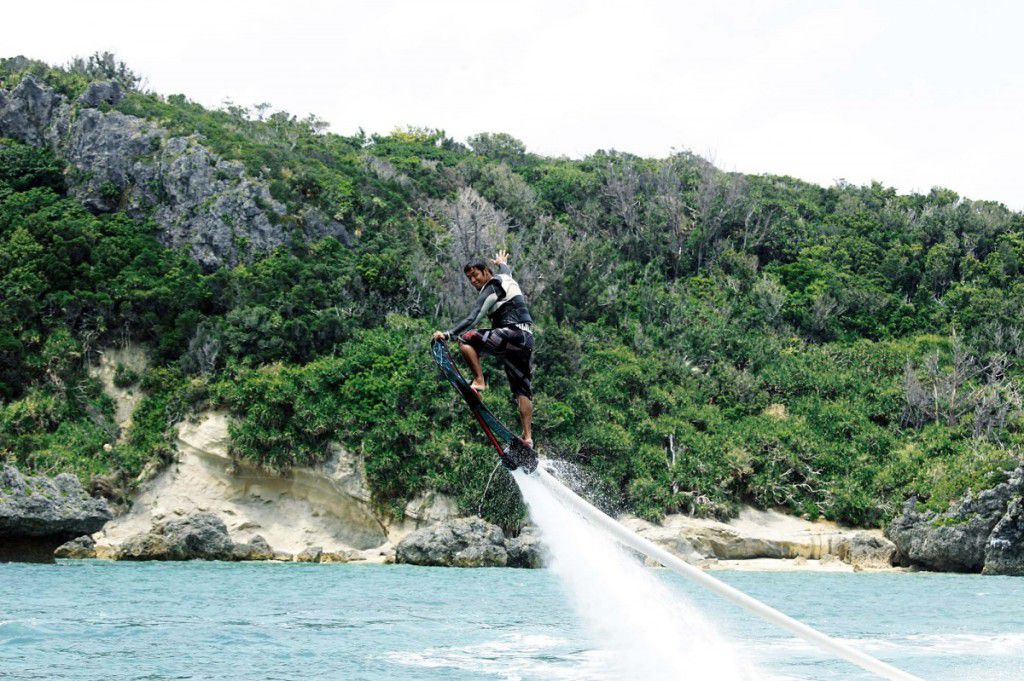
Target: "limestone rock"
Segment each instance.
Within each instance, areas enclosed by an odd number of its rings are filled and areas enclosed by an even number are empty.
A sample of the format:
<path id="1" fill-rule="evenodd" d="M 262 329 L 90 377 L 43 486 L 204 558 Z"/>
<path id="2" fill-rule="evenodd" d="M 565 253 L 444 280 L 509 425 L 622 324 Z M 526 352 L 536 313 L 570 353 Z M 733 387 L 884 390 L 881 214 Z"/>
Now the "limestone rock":
<path id="1" fill-rule="evenodd" d="M 504 534 L 500 528 L 474 516 L 441 523 L 415 531 L 402 540 L 396 548 L 396 562 L 423 565 L 465 567 L 502 567 L 507 565 L 508 561 Z"/>
<path id="2" fill-rule="evenodd" d="M 173 520 L 154 526 L 150 532 L 137 535 L 123 544 L 119 556 L 121 560 L 186 560 L 195 559 L 218 560 L 235 560 L 235 546 L 229 537 L 223 520 L 211 513 L 197 513 L 186 518 Z"/>
<path id="3" fill-rule="evenodd" d="M 295 560 L 299 562 L 320 563 L 323 552 L 322 547 L 311 547 L 302 551 L 295 556 Z"/>
<path id="4" fill-rule="evenodd" d="M 915 498 L 908 500 L 900 516 L 893 520 L 885 532 L 897 547 L 895 559 L 899 564 L 939 571 L 1003 574 L 1018 574 L 1024 570 L 1024 544 L 1021 540 L 1020 500 L 1024 491 L 1024 465 L 1012 473 L 1007 481 L 974 496 L 969 494 L 941 514 L 917 510 Z"/>
<path id="5" fill-rule="evenodd" d="M 99 107 L 103 104 L 113 106 L 119 103 L 124 97 L 124 93 L 119 83 L 111 80 L 112 81 L 96 82 L 90 83 L 83 94 L 79 96 L 77 102 L 82 106 L 91 108 L 95 108 Z"/>
<path id="6" fill-rule="evenodd" d="M 238 543 L 233 546 L 233 559 L 241 561 L 259 561 L 272 560 L 274 557 L 274 551 L 267 542 L 261 535 L 255 535 L 248 543 Z"/>
<path id="7" fill-rule="evenodd" d="M 185 556 L 174 554 L 165 536 L 151 532 L 147 533 L 141 533 L 129 539 L 123 543 L 115 557 L 119 560 L 133 561 L 154 560 L 184 560 Z"/>
<path id="8" fill-rule="evenodd" d="M 57 558 L 80 559 L 88 559 L 96 557 L 95 542 L 90 535 L 84 535 L 64 543 L 55 550 L 54 555 Z"/>
<path id="9" fill-rule="evenodd" d="M 130 510 L 107 525 L 96 538 L 101 551 L 113 550 L 140 533 L 147 534 L 154 525 L 169 519 L 212 510 L 224 520 L 232 540 L 243 543 L 252 542 L 258 534 L 276 551 L 291 556 L 314 544 L 329 552 L 374 549 L 388 543 L 387 531 L 373 509 L 362 457 L 332 443 L 328 460 L 321 466 L 297 467 L 284 471 L 272 472 L 231 456 L 227 414 L 208 411 L 178 425 L 178 453 L 175 462 L 138 487 Z"/>
<path id="10" fill-rule="evenodd" d="M 27 76 L 11 91 L 0 90 L 0 137 L 9 137 L 33 146 L 47 146 L 66 130 L 70 109 L 64 97 L 38 81 L 32 76 Z"/>
<path id="11" fill-rule="evenodd" d="M 1004 575 L 1024 575 L 1024 500 L 1019 496 L 1010 501 L 1006 512 L 994 528 L 988 539 L 985 549 L 985 560 L 983 574 Z"/>
<path id="12" fill-rule="evenodd" d="M 0 472 L 0 537 L 57 537 L 62 542 L 72 538 L 98 531 L 112 516 L 106 501 L 89 497 L 75 476 L 65 473 L 52 478 L 41 476 L 25 477 L 12 465 L 4 465 Z"/>
<path id="13" fill-rule="evenodd" d="M 505 548 L 508 556 L 507 567 L 534 568 L 543 567 L 546 553 L 537 528 L 531 525 L 524 528 L 520 535 L 505 541 Z"/>
<path id="14" fill-rule="evenodd" d="M 123 209 L 135 218 L 152 217 L 160 226 L 159 239 L 170 248 L 185 247 L 205 270 L 235 265 L 254 253 L 266 252 L 289 242 L 288 231 L 279 225 L 286 209 L 272 198 L 265 183 L 247 176 L 241 163 L 221 158 L 205 147 L 198 136 L 174 136 L 148 120 L 97 107 L 117 104 L 124 95 L 117 83 L 93 83 L 73 105 L 65 97 L 29 75 L 12 91 L 0 90 L 0 137 L 9 137 L 33 146 L 46 146 L 69 165 L 65 176 L 69 192 L 96 213 Z M 332 219 L 310 220 L 312 232 L 348 238 L 343 226 Z"/>
<path id="15" fill-rule="evenodd" d="M 403 513 L 405 517 L 418 523 L 429 524 L 444 522 L 458 517 L 458 505 L 454 498 L 435 492 L 427 492 L 419 495 L 407 503 Z"/>
<path id="16" fill-rule="evenodd" d="M 894 543 L 882 536 L 867 532 L 858 532 L 838 541 L 836 547 L 836 556 L 841 560 L 857 568 L 884 568 L 891 567 L 896 548 Z"/>

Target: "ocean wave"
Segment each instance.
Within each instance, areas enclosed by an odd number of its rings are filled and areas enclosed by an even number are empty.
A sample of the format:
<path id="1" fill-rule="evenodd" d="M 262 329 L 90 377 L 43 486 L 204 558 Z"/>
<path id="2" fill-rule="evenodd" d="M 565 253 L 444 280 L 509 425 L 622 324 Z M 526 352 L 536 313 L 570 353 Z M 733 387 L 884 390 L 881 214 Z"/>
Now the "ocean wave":
<path id="1" fill-rule="evenodd" d="M 468 645 L 430 648 L 422 651 L 394 651 L 384 654 L 388 661 L 402 666 L 426 668 L 444 668 L 491 676 L 509 681 L 522 681 L 526 679 L 550 679 L 554 681 L 578 681 L 607 678 L 604 671 L 607 655 L 600 651 L 572 649 L 569 641 L 556 637 L 534 634 L 514 634 L 497 639 Z"/>
<path id="2" fill-rule="evenodd" d="M 0 622 L 0 646 L 14 646 L 41 640 L 53 635 L 52 631 L 35 620 L 6 620 Z"/>

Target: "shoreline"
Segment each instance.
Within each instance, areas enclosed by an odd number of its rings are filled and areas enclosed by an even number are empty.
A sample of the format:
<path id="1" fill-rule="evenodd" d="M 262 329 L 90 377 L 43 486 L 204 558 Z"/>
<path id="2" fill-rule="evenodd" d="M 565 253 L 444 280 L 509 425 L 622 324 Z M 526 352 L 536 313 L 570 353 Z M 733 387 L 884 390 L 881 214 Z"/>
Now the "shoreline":
<path id="1" fill-rule="evenodd" d="M 409 503 L 398 521 L 381 517 L 373 510 L 361 459 L 334 445 L 331 459 L 322 466 L 272 474 L 231 458 L 227 416 L 221 412 L 206 412 L 197 420 L 178 423 L 177 459 L 142 482 L 129 510 L 109 521 L 86 542 L 72 542 L 56 554 L 61 558 L 135 559 L 204 558 L 285 562 L 322 562 L 380 564 L 395 562 L 398 544 L 418 531 L 450 525 L 460 519 L 454 500 L 440 494 L 425 494 Z M 747 507 L 728 522 L 670 514 L 657 525 L 629 515 L 618 517 L 618 522 L 690 563 L 710 571 L 828 572 L 899 571 L 891 563 L 895 548 L 878 530 L 849 529 L 823 520 L 809 521 L 774 511 L 763 511 Z M 185 526 L 187 530 L 199 515 L 209 517 L 218 524 L 228 554 L 211 552 L 183 555 L 167 551 L 166 528 Z"/>

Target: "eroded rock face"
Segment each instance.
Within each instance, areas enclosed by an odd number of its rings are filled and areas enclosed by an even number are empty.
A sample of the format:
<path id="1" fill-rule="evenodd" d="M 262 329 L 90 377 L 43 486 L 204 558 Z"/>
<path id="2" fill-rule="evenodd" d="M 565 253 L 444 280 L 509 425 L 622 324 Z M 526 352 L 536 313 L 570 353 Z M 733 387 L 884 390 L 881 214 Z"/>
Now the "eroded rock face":
<path id="1" fill-rule="evenodd" d="M 324 465 L 275 473 L 232 458 L 229 453 L 230 439 L 227 414 L 208 412 L 195 421 L 179 423 L 178 460 L 140 487 L 129 512 L 111 522 L 96 539 L 101 556 L 117 557 L 121 544 L 172 518 L 187 517 L 199 512 L 211 512 L 223 519 L 233 540 L 252 543 L 259 535 L 276 551 L 291 557 L 310 547 L 321 546 L 324 552 L 337 553 L 352 549 L 362 551 L 385 545 L 389 540 L 386 529 L 374 514 L 361 458 L 337 446 L 331 446 L 331 455 Z"/>
<path id="2" fill-rule="evenodd" d="M 528 526 L 516 537 L 505 540 L 505 546 L 508 557 L 507 567 L 534 568 L 543 568 L 546 556 L 546 551 L 540 537 L 539 532 L 535 526 Z"/>
<path id="3" fill-rule="evenodd" d="M 505 545 L 505 536 L 500 528 L 474 516 L 440 523 L 413 532 L 400 542 L 396 548 L 396 562 L 419 565 L 465 567 L 502 567 L 508 565 L 508 555 Z"/>
<path id="4" fill-rule="evenodd" d="M 772 511 L 762 511 L 745 507 L 738 517 L 726 523 L 710 519 L 700 519 L 676 514 L 667 516 L 659 525 L 629 516 L 619 519 L 625 526 L 688 562 L 699 563 L 706 560 L 741 561 L 766 559 L 815 560 L 826 562 L 835 559 L 861 569 L 887 569 L 892 567 L 890 559 L 895 547 L 876 530 L 868 531 L 845 528 L 827 521 L 809 521 Z"/>
<path id="5" fill-rule="evenodd" d="M 892 566 L 896 547 L 894 543 L 887 539 L 867 532 L 858 532 L 837 542 L 835 555 L 841 560 L 858 568 L 886 568 Z"/>
<path id="6" fill-rule="evenodd" d="M 91 497 L 85 492 L 77 478 L 70 474 L 61 474 L 51 479 L 44 476 L 24 476 L 12 466 L 6 464 L 0 471 L 0 537 L 58 537 L 61 541 L 98 531 L 112 516 L 105 500 Z"/>
<path id="7" fill-rule="evenodd" d="M 964 572 L 994 574 L 1024 574 L 1024 524 L 1021 517 L 1022 494 L 1024 490 L 1024 466 L 1016 470 L 1007 481 L 975 496 L 969 494 L 943 514 L 917 510 L 915 499 L 909 500 L 900 516 L 893 520 L 886 532 L 897 548 L 896 559 L 899 563 L 937 571 Z"/>
<path id="8" fill-rule="evenodd" d="M 97 82 L 91 83 L 77 101 L 83 107 L 97 108 L 104 104 L 113 106 L 119 103 L 124 97 L 124 91 L 118 82 L 114 81 L 107 81 L 105 82 Z"/>
<path id="9" fill-rule="evenodd" d="M 233 559 L 241 561 L 264 561 L 274 559 L 275 553 L 274 551 L 263 537 L 259 535 L 255 535 L 248 543 L 236 543 L 233 548 Z"/>
<path id="10" fill-rule="evenodd" d="M 119 560 L 189 560 L 193 559 L 216 560 L 235 560 L 235 546 L 229 536 L 224 521 L 212 513 L 198 513 L 182 519 L 178 519 L 155 525 L 150 532 L 137 535 L 122 545 Z"/>
<path id="11" fill-rule="evenodd" d="M 242 164 L 221 158 L 204 147 L 197 136 L 171 136 L 168 132 L 144 119 L 105 109 L 104 105 L 115 105 L 124 95 L 117 83 L 93 83 L 72 107 L 66 98 L 29 75 L 12 91 L 0 90 L 0 135 L 36 146 L 47 146 L 69 165 L 66 178 L 69 193 L 97 213 L 123 209 L 136 218 L 151 216 L 161 226 L 160 240 L 171 248 L 186 246 L 195 260 L 206 270 L 235 265 L 251 253 L 266 252 L 289 241 L 286 231 L 276 224 L 286 211 L 271 197 L 265 184 L 246 176 Z M 342 225 L 325 218 L 311 221 L 313 232 L 348 238 Z"/>
<path id="12" fill-rule="evenodd" d="M 983 574 L 1014 575 L 1024 575 L 1024 501 L 1018 496 L 1009 503 L 1006 512 L 993 529 L 985 548 L 985 563 L 983 569 Z"/>
<path id="13" fill-rule="evenodd" d="M 39 82 L 34 77 L 28 76 L 13 91 L 0 90 L 0 136 L 6 136 L 34 146 L 54 146 L 60 134 L 66 131 L 70 114 L 70 107 L 65 98 Z"/>
<path id="14" fill-rule="evenodd" d="M 58 558 L 79 559 L 87 559 L 96 557 L 95 542 L 90 535 L 84 535 L 67 542 L 58 547 L 54 552 L 54 557 Z"/>

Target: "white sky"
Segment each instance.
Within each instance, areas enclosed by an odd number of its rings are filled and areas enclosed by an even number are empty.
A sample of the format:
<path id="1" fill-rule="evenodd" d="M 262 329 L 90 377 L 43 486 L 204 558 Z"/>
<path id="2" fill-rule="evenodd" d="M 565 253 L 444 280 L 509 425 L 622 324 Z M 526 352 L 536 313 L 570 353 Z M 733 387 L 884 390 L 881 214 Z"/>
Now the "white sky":
<path id="1" fill-rule="evenodd" d="M 60 64 L 75 56 L 109 49 L 146 77 L 148 87 L 163 94 L 181 93 L 207 106 L 264 102 L 298 115 L 316 113 L 340 133 L 381 132 L 408 125 L 442 128 L 459 140 L 479 131 L 508 131 L 538 154 L 578 157 L 603 148 L 659 157 L 684 148 L 709 157 L 726 170 L 788 174 L 826 185 L 840 178 L 859 184 L 875 179 L 909 192 L 943 185 L 971 198 L 999 200 L 1018 210 L 1023 208 L 1024 106 L 1024 4 L 1007 1 L 728 1 L 412 0 L 245 2 L 193 1 L 51 0 L 45 3 L 14 3 L 4 8 L 0 56 L 24 55 Z"/>

